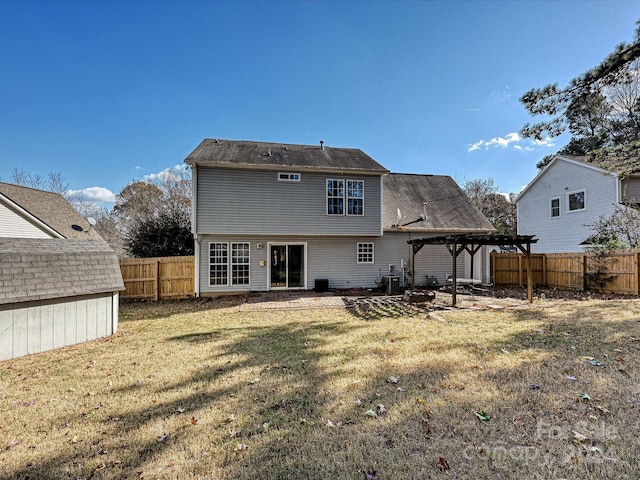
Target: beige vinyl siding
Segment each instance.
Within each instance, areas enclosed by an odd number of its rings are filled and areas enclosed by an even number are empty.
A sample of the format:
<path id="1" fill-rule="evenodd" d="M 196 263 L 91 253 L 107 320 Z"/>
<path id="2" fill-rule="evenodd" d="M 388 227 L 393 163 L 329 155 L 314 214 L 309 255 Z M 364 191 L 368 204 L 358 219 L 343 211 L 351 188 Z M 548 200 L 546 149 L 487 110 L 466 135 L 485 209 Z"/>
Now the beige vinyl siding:
<path id="1" fill-rule="evenodd" d="M 518 226 L 518 235 L 534 235 L 539 241 L 531 246 L 534 253 L 558 253 L 582 251 L 585 246 L 580 244 L 593 233 L 589 225 L 594 223 L 602 216 L 609 216 L 614 212 L 617 201 L 617 177 L 579 163 L 559 159 L 549 166 L 518 200 L 517 204 Z M 568 193 L 585 190 L 585 209 L 571 212 L 568 207 Z M 552 218 L 550 212 L 550 198 L 560 198 L 560 216 Z"/>
<path id="2" fill-rule="evenodd" d="M 626 179 L 622 180 L 622 195 L 621 202 L 640 203 L 640 178 L 636 177 L 631 177 Z"/>
<path id="3" fill-rule="evenodd" d="M 107 293 L 85 296 L 0 305 L 0 360 L 6 360 L 100 338 L 113 334 L 117 328 L 117 294 Z"/>
<path id="4" fill-rule="evenodd" d="M 25 238 L 51 238 L 51 236 L 41 229 L 8 207 L 4 204 L 0 202 L 0 237 Z"/>
<path id="5" fill-rule="evenodd" d="M 300 182 L 284 182 L 278 180 L 278 171 L 262 171 L 198 167 L 197 171 L 197 223 L 195 231 L 199 234 L 264 235 L 381 235 L 381 183 L 379 175 L 363 175 L 357 174 L 341 175 L 301 171 Z M 364 215 L 327 215 L 326 179 L 338 177 L 344 180 L 364 180 Z"/>

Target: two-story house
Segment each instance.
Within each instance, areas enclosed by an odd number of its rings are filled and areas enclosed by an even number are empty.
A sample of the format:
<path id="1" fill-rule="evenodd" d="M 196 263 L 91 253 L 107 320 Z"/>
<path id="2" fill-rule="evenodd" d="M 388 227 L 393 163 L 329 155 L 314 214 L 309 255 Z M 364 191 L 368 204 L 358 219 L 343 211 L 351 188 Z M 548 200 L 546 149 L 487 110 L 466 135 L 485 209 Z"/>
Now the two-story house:
<path id="1" fill-rule="evenodd" d="M 636 175 L 622 175 L 618 172 L 607 171 L 587 161 L 587 157 L 578 157 L 558 155 L 536 175 L 534 179 L 526 186 L 516 199 L 518 235 L 535 235 L 539 241 L 531 247 L 534 253 L 559 253 L 584 251 L 587 240 L 594 234 L 592 225 L 602 217 L 607 218 L 612 215 L 619 204 L 640 202 L 640 177 Z"/>
<path id="2" fill-rule="evenodd" d="M 385 276 L 396 275 L 403 284 L 413 275 L 408 240 L 413 237 L 454 232 L 483 233 L 492 232 L 493 228 L 450 177 L 423 175 L 394 175 L 360 149 L 316 146 L 206 139 L 184 161 L 193 168 L 192 226 L 195 240 L 196 272 L 196 296 L 230 292 L 317 288 L 327 282 L 332 288 L 377 287 Z M 450 257 L 447 249 L 432 247 L 420 256 L 421 272 L 443 278 L 450 273 Z"/>

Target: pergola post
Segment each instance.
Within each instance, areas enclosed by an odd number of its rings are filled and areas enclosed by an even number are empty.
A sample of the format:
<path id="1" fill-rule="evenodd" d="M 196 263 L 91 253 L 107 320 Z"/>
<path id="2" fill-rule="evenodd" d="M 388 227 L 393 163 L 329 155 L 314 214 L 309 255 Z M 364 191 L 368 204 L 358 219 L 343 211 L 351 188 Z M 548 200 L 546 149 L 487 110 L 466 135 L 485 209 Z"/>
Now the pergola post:
<path id="1" fill-rule="evenodd" d="M 520 243 L 516 245 L 525 256 L 527 264 L 526 270 L 527 280 L 527 297 L 528 303 L 533 303 L 533 276 L 532 272 L 531 251 L 531 241 L 527 241 L 523 244 Z"/>
<path id="2" fill-rule="evenodd" d="M 457 246 L 454 238 L 453 244 L 453 248 L 454 249 L 450 250 L 453 258 L 452 263 L 453 264 L 452 269 L 452 306 L 455 306 L 457 301 Z"/>
<path id="3" fill-rule="evenodd" d="M 412 245 L 412 288 L 415 288 L 415 277 L 416 273 L 415 260 L 416 253 L 425 245 L 445 245 L 452 256 L 452 303 L 455 307 L 457 300 L 457 256 L 465 250 L 469 252 L 471 256 L 471 277 L 473 277 L 474 257 L 482 246 L 508 244 L 517 246 L 521 252 L 525 254 L 527 261 L 527 297 L 530 304 L 533 300 L 533 276 L 531 258 L 531 244 L 538 241 L 531 235 L 522 236 L 518 235 L 513 236 L 499 235 L 483 235 L 465 234 L 459 235 L 440 236 L 409 240 L 408 243 Z"/>
<path id="4" fill-rule="evenodd" d="M 415 291 L 415 279 L 416 275 L 415 258 L 416 254 L 421 250 L 424 245 L 425 244 L 415 243 L 411 243 L 412 256 L 411 259 L 411 289 Z"/>

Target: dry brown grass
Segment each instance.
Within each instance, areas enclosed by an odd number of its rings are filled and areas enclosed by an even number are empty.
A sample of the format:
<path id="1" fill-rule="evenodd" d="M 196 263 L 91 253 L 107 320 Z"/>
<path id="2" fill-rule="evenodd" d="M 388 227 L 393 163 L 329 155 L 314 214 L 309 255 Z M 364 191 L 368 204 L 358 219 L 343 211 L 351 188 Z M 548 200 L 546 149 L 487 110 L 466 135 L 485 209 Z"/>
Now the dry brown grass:
<path id="1" fill-rule="evenodd" d="M 438 312 L 435 316 L 392 309 L 365 318 L 343 309 L 241 311 L 240 298 L 208 302 L 191 301 L 151 304 L 123 304 L 119 334 L 108 339 L 0 363 L 0 478 L 77 479 L 159 478 L 262 479 L 365 479 L 400 479 L 463 478 L 539 479 L 638 478 L 637 453 L 640 449 L 640 384 L 637 373 L 640 360 L 640 301 L 541 302 L 521 309 Z M 592 357 L 603 365 L 595 366 L 582 357 Z"/>

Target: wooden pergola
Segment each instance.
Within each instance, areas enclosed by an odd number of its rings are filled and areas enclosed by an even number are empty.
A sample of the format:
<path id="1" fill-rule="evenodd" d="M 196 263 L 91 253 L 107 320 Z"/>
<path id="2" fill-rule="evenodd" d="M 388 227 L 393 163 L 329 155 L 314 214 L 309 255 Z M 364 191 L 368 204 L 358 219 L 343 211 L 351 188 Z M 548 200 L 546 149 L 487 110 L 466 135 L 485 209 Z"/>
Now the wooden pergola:
<path id="1" fill-rule="evenodd" d="M 412 259 L 411 263 L 413 270 L 411 281 L 413 290 L 415 286 L 415 255 L 426 245 L 445 245 L 452 257 L 452 304 L 456 305 L 457 283 L 457 258 L 463 251 L 467 251 L 471 257 L 471 272 L 473 272 L 474 256 L 482 246 L 496 246 L 509 245 L 517 247 L 527 257 L 527 297 L 530 304 L 533 299 L 533 284 L 531 262 L 531 244 L 537 242 L 533 235 L 516 235 L 512 236 L 492 234 L 478 235 L 474 234 L 455 234 L 451 235 L 430 237 L 408 240 L 408 243 L 412 245 Z"/>

